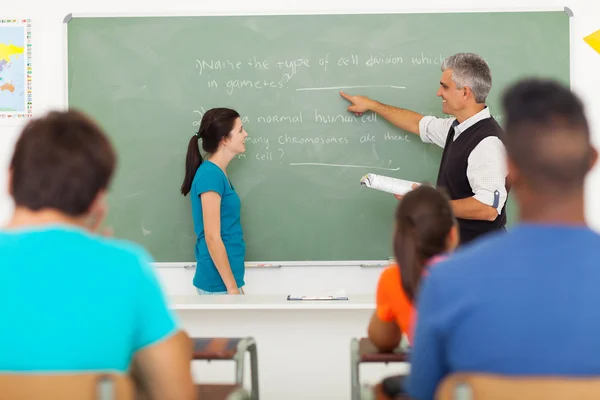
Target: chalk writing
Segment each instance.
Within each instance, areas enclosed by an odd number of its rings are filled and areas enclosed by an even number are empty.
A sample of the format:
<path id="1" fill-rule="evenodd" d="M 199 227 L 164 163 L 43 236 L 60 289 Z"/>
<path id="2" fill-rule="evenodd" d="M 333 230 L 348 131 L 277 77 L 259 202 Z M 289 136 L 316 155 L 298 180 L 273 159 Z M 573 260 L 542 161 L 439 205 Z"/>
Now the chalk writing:
<path id="1" fill-rule="evenodd" d="M 255 145 L 256 144 L 264 144 L 266 149 L 269 149 L 269 138 L 267 137 L 261 136 L 257 137 L 249 136 L 246 139 L 246 143 L 249 144 Z"/>
<path id="2" fill-rule="evenodd" d="M 349 57 L 340 57 L 338 60 L 337 65 L 341 67 L 346 66 L 354 65 L 358 66 L 359 62 L 358 55 L 352 55 L 348 58 Z"/>
<path id="3" fill-rule="evenodd" d="M 395 168 L 389 168 L 372 166 L 360 165 L 339 164 L 323 163 L 290 163 L 289 166 L 320 166 L 331 167 L 350 168 L 373 169 L 380 170 L 397 171 L 400 169 L 399 167 Z"/>
<path id="4" fill-rule="evenodd" d="M 284 157 L 285 151 L 281 148 L 279 148 L 275 150 L 277 151 L 260 151 L 255 154 L 253 158 L 256 160 L 261 161 L 266 161 L 270 162 L 275 160 L 279 160 Z"/>
<path id="5" fill-rule="evenodd" d="M 298 72 L 299 68 L 309 68 L 310 64 L 309 60 L 305 58 L 299 58 L 294 60 L 288 60 L 278 61 L 275 63 L 276 67 L 282 70 L 286 71 L 282 76 L 281 82 L 286 83 L 290 81 Z"/>
<path id="6" fill-rule="evenodd" d="M 358 122 L 365 123 L 372 123 L 377 121 L 377 115 L 371 112 L 359 116 L 352 114 L 347 113 L 343 114 L 336 114 L 332 115 L 322 114 L 317 110 L 314 110 L 314 118 L 315 122 L 323 124 L 346 123 L 354 123 Z"/>
<path id="7" fill-rule="evenodd" d="M 270 152 L 260 152 L 255 154 L 255 159 L 261 161 L 273 161 L 273 152 L 269 151 Z"/>
<path id="8" fill-rule="evenodd" d="M 266 70 L 270 68 L 268 60 L 258 60 L 254 55 L 253 57 L 249 59 L 248 64 L 251 67 L 260 70 Z"/>
<path id="9" fill-rule="evenodd" d="M 383 85 L 354 85 L 350 86 L 341 86 L 319 87 L 297 88 L 296 91 L 309 91 L 330 90 L 352 89 L 354 88 L 386 88 L 401 89 L 405 89 L 405 86 Z"/>
<path id="10" fill-rule="evenodd" d="M 325 55 L 326 56 L 319 59 L 318 64 L 324 68 L 324 72 L 328 71 L 327 70 L 327 66 L 329 63 L 328 58 L 329 60 L 329 53 L 328 53 Z"/>
<path id="11" fill-rule="evenodd" d="M 192 126 L 195 127 L 199 127 L 201 123 L 201 120 L 205 112 L 205 109 L 202 107 L 200 107 L 200 110 L 193 110 L 192 112 L 196 114 L 198 114 L 197 120 L 192 123 Z"/>
<path id="12" fill-rule="evenodd" d="M 325 124 L 330 123 L 353 123 L 358 121 L 358 117 L 355 115 L 347 113 L 346 114 L 328 115 L 324 115 L 320 114 L 318 110 L 314 110 L 314 118 L 316 122 Z"/>
<path id="13" fill-rule="evenodd" d="M 299 68 L 304 67 L 310 67 L 310 63 L 308 59 L 304 58 L 300 58 L 293 60 L 285 60 L 276 62 L 276 67 L 282 70 L 286 70 L 290 69 L 293 76 L 296 74 Z"/>
<path id="14" fill-rule="evenodd" d="M 222 60 L 224 61 L 218 60 L 200 60 L 196 59 L 196 68 L 199 70 L 198 74 L 201 75 L 206 71 L 223 70 L 240 70 L 242 67 L 242 62 L 240 61 Z"/>
<path id="15" fill-rule="evenodd" d="M 197 114 L 197 118 L 196 120 L 192 122 L 192 126 L 196 128 L 200 127 L 201 121 L 203 116 L 206 111 L 204 107 L 200 107 L 200 110 L 193 110 L 192 113 Z M 250 121 L 249 117 L 247 116 L 241 116 L 241 119 L 242 123 L 249 123 Z"/>
<path id="16" fill-rule="evenodd" d="M 269 124 L 274 123 L 303 123 L 303 115 L 301 111 L 296 115 L 275 115 L 261 116 L 257 117 L 257 123 L 265 123 Z"/>
<path id="17" fill-rule="evenodd" d="M 367 113 L 362 115 L 361 118 L 361 122 L 366 123 L 370 123 L 377 122 L 377 114 L 373 112 L 369 113 Z"/>
<path id="18" fill-rule="evenodd" d="M 235 79 L 226 81 L 227 93 L 231 96 L 235 90 L 240 89 L 251 88 L 255 89 L 272 88 L 276 88 L 278 89 L 283 88 L 283 83 L 274 81 L 259 80 Z"/>
<path id="19" fill-rule="evenodd" d="M 384 54 L 378 55 L 372 55 L 372 53 L 364 64 L 370 67 L 378 65 L 395 64 L 402 64 L 404 59 L 400 56 L 382 55 Z"/>
<path id="20" fill-rule="evenodd" d="M 401 135 L 388 132 L 384 135 L 384 139 L 387 143 L 387 141 L 395 141 L 412 142 L 409 138 L 409 134 Z"/>
<path id="21" fill-rule="evenodd" d="M 278 137 L 278 143 L 282 145 L 287 144 L 348 144 L 349 142 L 348 137 L 343 136 L 341 137 L 325 136 L 327 137 L 302 137 L 290 136 L 287 134 Z"/>
<path id="22" fill-rule="evenodd" d="M 432 64 L 441 65 L 443 62 L 445 58 L 441 55 L 436 56 L 432 57 L 428 57 L 422 52 L 420 56 L 412 57 L 412 63 L 415 64 L 421 65 L 422 64 Z"/>
<path id="23" fill-rule="evenodd" d="M 371 143 L 376 142 L 376 140 L 375 135 L 369 134 L 368 134 L 360 137 L 359 142 L 362 143 Z"/>

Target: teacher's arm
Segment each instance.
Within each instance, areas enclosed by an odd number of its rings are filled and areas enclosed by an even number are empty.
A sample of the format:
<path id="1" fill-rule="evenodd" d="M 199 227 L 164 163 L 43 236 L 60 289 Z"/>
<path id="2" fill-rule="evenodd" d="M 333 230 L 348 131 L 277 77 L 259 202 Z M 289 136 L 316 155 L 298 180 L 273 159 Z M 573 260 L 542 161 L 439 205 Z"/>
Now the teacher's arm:
<path id="1" fill-rule="evenodd" d="M 491 221 L 495 220 L 502 211 L 507 199 L 506 182 L 507 172 L 505 148 L 501 140 L 497 137 L 487 137 L 474 148 L 468 159 L 467 176 L 474 195 L 468 198 L 451 201 L 456 217 L 466 219 Z"/>
<path id="2" fill-rule="evenodd" d="M 220 209 L 221 203 L 221 197 L 217 192 L 209 191 L 201 194 L 202 211 L 204 223 L 205 237 L 209 253 L 226 287 L 229 294 L 240 294 L 237 284 L 232 272 L 224 244 L 222 240 L 221 233 Z"/>
<path id="3" fill-rule="evenodd" d="M 364 96 L 356 95 L 350 95 L 342 91 L 340 94 L 343 98 L 352 103 L 348 108 L 349 111 L 359 115 L 367 111 L 371 111 L 381 116 L 394 125 L 399 128 L 414 134 L 418 135 L 420 134 L 419 123 L 423 117 L 423 115 L 409 110 L 396 107 L 381 103 Z"/>
<path id="4" fill-rule="evenodd" d="M 492 207 L 479 201 L 474 197 L 455 200 L 451 200 L 451 204 L 456 218 L 475 220 L 493 221 L 498 217 L 498 212 Z"/>
<path id="5" fill-rule="evenodd" d="M 443 148 L 454 119 L 452 118 L 439 118 L 432 116 L 425 116 L 416 112 L 384 104 L 373 100 L 364 96 L 354 95 L 350 95 L 344 92 L 339 92 L 342 97 L 352 103 L 347 109 L 357 115 L 367 111 L 371 111 L 383 117 L 392 124 L 401 129 L 420 136 L 422 142 L 435 144 Z"/>

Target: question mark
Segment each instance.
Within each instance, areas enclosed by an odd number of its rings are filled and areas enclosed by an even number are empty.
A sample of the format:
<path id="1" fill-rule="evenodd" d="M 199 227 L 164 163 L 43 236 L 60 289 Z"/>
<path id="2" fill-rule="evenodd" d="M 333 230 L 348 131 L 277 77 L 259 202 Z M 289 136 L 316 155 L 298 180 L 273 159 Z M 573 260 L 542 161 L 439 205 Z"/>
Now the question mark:
<path id="1" fill-rule="evenodd" d="M 280 156 L 280 158 L 282 158 L 284 154 L 284 150 L 280 148 L 278 150 L 282 152 Z"/>

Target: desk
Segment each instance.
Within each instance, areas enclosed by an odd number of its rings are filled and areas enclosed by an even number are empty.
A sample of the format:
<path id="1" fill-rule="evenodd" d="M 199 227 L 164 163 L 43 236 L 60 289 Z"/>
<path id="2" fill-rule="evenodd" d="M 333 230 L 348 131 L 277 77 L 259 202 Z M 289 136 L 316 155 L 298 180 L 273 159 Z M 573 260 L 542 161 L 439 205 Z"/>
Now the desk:
<path id="1" fill-rule="evenodd" d="M 184 329 L 192 336 L 203 337 L 255 337 L 257 344 L 261 399 L 338 399 L 348 400 L 350 396 L 350 338 L 365 336 L 369 320 L 375 307 L 375 299 L 373 294 L 361 294 L 353 295 L 349 293 L 347 301 L 287 301 L 285 295 L 203 296 L 169 296 L 168 301 L 179 317 Z M 195 368 L 195 375 L 202 381 L 226 381 L 232 377 L 231 368 L 226 370 L 220 365 L 212 364 L 208 367 L 203 366 L 201 374 Z M 387 375 L 402 373 L 407 367 L 398 365 L 388 366 L 369 366 L 369 371 L 361 371 L 361 380 L 375 382 Z"/>

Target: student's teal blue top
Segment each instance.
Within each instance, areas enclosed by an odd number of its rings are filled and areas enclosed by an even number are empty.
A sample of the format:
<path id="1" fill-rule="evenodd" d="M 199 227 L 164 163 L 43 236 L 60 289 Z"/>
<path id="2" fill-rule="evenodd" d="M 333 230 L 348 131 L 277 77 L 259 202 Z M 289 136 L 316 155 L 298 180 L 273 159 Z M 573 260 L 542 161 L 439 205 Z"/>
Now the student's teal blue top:
<path id="1" fill-rule="evenodd" d="M 126 371 L 136 351 L 165 339 L 179 330 L 177 324 L 166 303 L 152 268 L 149 255 L 142 249 L 129 243 L 94 236 L 79 228 L 55 225 L 51 226 L 12 230 L 0 232 L 0 303 L 2 307 L 0 337 L 0 371 L 94 371 L 103 370 Z"/>
<path id="2" fill-rule="evenodd" d="M 191 199 L 194 228 L 197 238 L 195 249 L 197 264 L 193 283 L 198 288 L 206 291 L 215 292 L 226 291 L 227 289 L 208 251 L 205 237 L 203 213 L 200 195 L 210 191 L 215 192 L 221 197 L 220 214 L 221 235 L 226 251 L 231 269 L 238 287 L 244 286 L 244 273 L 245 245 L 241 223 L 241 202 L 233 186 L 222 169 L 209 160 L 205 160 L 198 169 L 193 180 L 191 191 Z"/>

